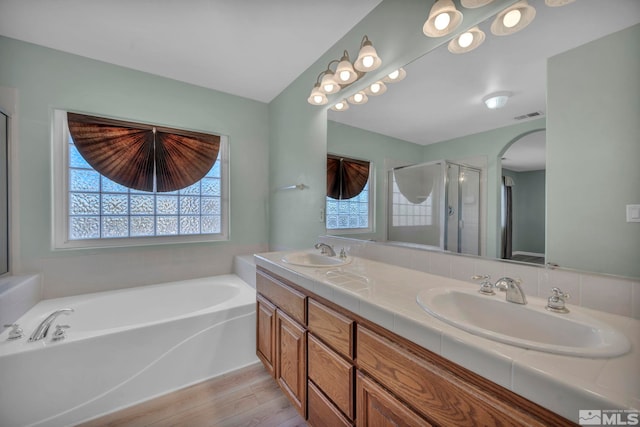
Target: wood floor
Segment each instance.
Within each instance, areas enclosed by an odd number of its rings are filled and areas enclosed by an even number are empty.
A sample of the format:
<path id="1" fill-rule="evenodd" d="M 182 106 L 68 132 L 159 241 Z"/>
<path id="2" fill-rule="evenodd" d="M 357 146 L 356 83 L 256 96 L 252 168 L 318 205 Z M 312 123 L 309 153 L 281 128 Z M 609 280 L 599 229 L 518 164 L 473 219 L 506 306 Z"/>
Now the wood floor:
<path id="1" fill-rule="evenodd" d="M 261 364 L 257 364 L 189 387 L 79 425 L 83 427 L 112 426 L 135 427 L 150 426 L 159 427 L 174 426 L 189 427 L 212 426 L 256 426 L 291 427 L 306 426 L 305 422 L 293 407 Z"/>

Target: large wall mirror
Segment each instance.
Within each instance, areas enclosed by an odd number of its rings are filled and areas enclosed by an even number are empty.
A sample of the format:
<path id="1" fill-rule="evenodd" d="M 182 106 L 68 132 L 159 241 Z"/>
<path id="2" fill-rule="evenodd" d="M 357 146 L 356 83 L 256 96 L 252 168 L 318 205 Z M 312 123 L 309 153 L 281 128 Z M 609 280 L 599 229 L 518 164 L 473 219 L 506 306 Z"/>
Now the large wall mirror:
<path id="1" fill-rule="evenodd" d="M 0 276 L 9 272 L 9 238 L 8 234 L 9 230 L 8 217 L 9 217 L 8 208 L 9 205 L 8 194 L 8 117 L 0 109 Z"/>
<path id="2" fill-rule="evenodd" d="M 635 0 L 616 0 L 615 4 L 598 0 L 579 0 L 560 7 L 548 7 L 543 0 L 528 1 L 538 11 L 531 25 L 509 36 L 494 36 L 489 29 L 492 19 L 478 26 L 487 35 L 483 44 L 466 54 L 452 54 L 446 44 L 405 66 L 407 78 L 388 87 L 386 92 L 362 105 L 355 105 L 343 112 L 328 111 L 328 152 L 371 160 L 376 176 L 375 231 L 348 237 L 388 241 L 389 169 L 445 161 L 480 170 L 479 214 L 480 230 L 478 255 L 494 259 L 505 258 L 540 264 L 548 262 L 564 268 L 640 278 L 640 224 L 626 221 L 626 205 L 640 204 L 640 170 L 636 164 L 640 157 L 639 98 L 640 51 L 636 48 L 640 33 L 640 3 Z M 505 181 L 513 187 L 511 253 L 505 253 Z M 495 92 L 509 92 L 505 107 L 489 110 L 482 100 Z M 538 155 L 542 146 L 543 164 L 531 167 L 517 164 L 517 158 L 525 162 Z M 528 216 L 529 226 L 517 222 Z M 513 152 L 523 145 L 522 155 Z M 523 193 L 528 186 L 534 193 Z"/>

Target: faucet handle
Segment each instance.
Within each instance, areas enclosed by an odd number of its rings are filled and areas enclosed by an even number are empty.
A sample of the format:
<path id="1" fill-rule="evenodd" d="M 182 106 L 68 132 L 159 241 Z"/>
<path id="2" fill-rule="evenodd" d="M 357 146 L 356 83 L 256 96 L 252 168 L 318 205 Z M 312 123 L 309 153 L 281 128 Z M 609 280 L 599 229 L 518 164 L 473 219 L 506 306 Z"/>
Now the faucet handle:
<path id="1" fill-rule="evenodd" d="M 545 308 L 550 311 L 560 313 L 569 313 L 569 310 L 565 306 L 566 300 L 570 298 L 570 294 L 563 292 L 559 287 L 555 287 L 551 289 L 552 295 L 548 298 L 548 302 Z"/>
<path id="2" fill-rule="evenodd" d="M 494 286 L 491 281 L 490 275 L 472 275 L 472 280 L 480 281 L 480 288 L 478 292 L 485 295 L 495 295 Z"/>
<path id="3" fill-rule="evenodd" d="M 4 327 L 7 328 L 11 327 L 12 329 L 9 333 L 8 340 L 16 340 L 22 338 L 24 333 L 23 329 L 17 324 L 5 324 Z"/>
<path id="4" fill-rule="evenodd" d="M 54 332 L 52 337 L 52 341 L 58 341 L 62 340 L 66 338 L 65 331 L 65 329 L 67 329 L 71 327 L 68 325 L 56 325 L 56 329 Z"/>

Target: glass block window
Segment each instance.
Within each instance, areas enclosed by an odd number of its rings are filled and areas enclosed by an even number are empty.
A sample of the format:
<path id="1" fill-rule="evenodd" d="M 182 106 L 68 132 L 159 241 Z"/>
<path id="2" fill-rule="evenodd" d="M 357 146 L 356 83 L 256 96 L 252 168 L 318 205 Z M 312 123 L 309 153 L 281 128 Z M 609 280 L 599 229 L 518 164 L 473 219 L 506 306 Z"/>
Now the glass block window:
<path id="1" fill-rule="evenodd" d="M 54 246 L 58 248 L 68 248 L 141 245 L 201 241 L 226 240 L 228 235 L 228 207 L 227 154 L 226 137 L 222 137 L 217 159 L 212 167 L 201 180 L 185 188 L 171 192 L 150 192 L 128 188 L 103 176 L 92 168 L 77 150 L 65 124 L 65 112 L 57 111 L 53 130 L 61 141 L 54 157 L 56 181 L 54 188 Z"/>
<path id="2" fill-rule="evenodd" d="M 412 202 L 405 197 L 400 190 L 394 177 L 393 182 L 392 199 L 392 225 L 396 227 L 405 226 L 423 226 L 432 225 L 433 219 L 432 193 L 423 201 L 417 204 Z"/>
<path id="3" fill-rule="evenodd" d="M 370 230 L 371 212 L 371 207 L 369 189 L 369 181 L 357 196 L 347 200 L 339 200 L 329 197 L 326 198 L 326 226 L 327 230 L 346 230 L 361 229 Z"/>

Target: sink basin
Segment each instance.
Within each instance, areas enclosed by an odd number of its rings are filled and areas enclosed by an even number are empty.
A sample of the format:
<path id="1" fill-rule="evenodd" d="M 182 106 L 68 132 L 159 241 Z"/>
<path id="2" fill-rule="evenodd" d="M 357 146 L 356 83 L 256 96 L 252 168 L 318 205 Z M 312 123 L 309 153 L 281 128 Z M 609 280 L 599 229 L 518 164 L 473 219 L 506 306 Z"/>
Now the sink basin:
<path id="1" fill-rule="evenodd" d="M 348 264 L 351 260 L 350 256 L 345 259 L 337 257 L 331 257 L 324 255 L 308 252 L 296 252 L 285 255 L 282 259 L 283 262 L 298 266 L 311 267 L 334 267 Z"/>
<path id="2" fill-rule="evenodd" d="M 609 325 L 592 317 L 575 307 L 570 307 L 570 313 L 566 314 L 553 313 L 545 310 L 546 300 L 538 298 L 528 298 L 529 304 L 523 305 L 506 302 L 504 294 L 500 292 L 493 296 L 482 295 L 475 290 L 463 288 L 436 288 L 420 292 L 417 297 L 417 303 L 429 314 L 451 325 L 476 335 L 524 348 L 559 354 L 583 357 L 600 358 L 619 356 L 629 351 L 630 343 L 624 335 Z"/>

